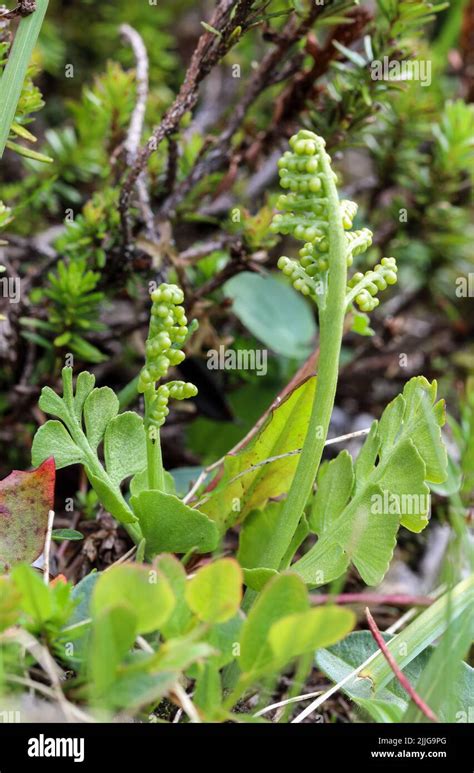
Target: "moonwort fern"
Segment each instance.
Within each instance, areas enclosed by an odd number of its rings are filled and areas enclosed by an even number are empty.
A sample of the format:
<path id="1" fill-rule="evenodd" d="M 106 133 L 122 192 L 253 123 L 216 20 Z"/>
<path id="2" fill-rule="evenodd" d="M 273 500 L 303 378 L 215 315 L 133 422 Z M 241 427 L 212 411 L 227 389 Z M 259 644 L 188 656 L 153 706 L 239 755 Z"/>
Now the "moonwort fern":
<path id="1" fill-rule="evenodd" d="M 355 256 L 370 245 L 372 235 L 368 229 L 350 232 L 357 207 L 353 202 L 339 200 L 336 181 L 324 140 L 311 132 L 302 130 L 290 139 L 290 148 L 279 162 L 281 186 L 292 191 L 287 195 L 280 197 L 278 204 L 285 212 L 275 215 L 272 228 L 306 242 L 297 261 L 284 257 L 280 259 L 279 266 L 292 280 L 295 288 L 315 301 L 319 310 L 320 340 L 320 354 L 316 394 L 304 444 L 294 479 L 276 525 L 276 535 L 262 555 L 262 567 L 278 569 L 295 532 L 312 489 L 323 451 L 336 392 L 340 352 L 346 308 L 351 307 L 354 299 L 365 311 L 374 307 L 375 294 L 396 278 L 395 262 L 381 263 L 369 278 L 363 277 L 347 287 L 347 269 Z"/>
<path id="2" fill-rule="evenodd" d="M 290 149 L 280 162 L 281 183 L 290 192 L 280 198 L 272 229 L 305 241 L 298 260 L 282 257 L 278 266 L 290 277 L 296 289 L 315 302 L 319 313 L 320 347 L 316 390 L 312 379 L 276 410 L 250 450 L 250 458 L 237 475 L 225 474 L 209 495 L 190 507 L 174 496 L 170 475 L 163 470 L 159 433 L 168 412 L 168 400 L 189 398 L 197 393 L 194 385 L 166 379 L 170 368 L 180 364 L 185 356 L 181 348 L 189 333 L 180 288 L 164 284 L 152 293 L 151 325 L 146 345 L 146 360 L 138 381 L 138 392 L 144 395 L 144 418 L 133 412 L 118 413 L 118 399 L 109 388 L 94 389 L 94 376 L 80 373 L 73 393 L 71 369 L 63 369 L 64 395 L 62 401 L 49 387 L 43 390 L 39 407 L 61 420 L 48 422 L 39 429 L 33 443 L 33 464 L 38 464 L 53 454 L 58 468 L 81 462 L 102 504 L 125 526 L 147 559 L 163 552 L 214 551 L 225 530 L 238 519 L 227 517 L 228 499 L 236 484 L 244 497 L 247 486 L 254 492 L 238 520 L 242 525 L 240 557 L 249 591 L 244 605 L 248 611 L 256 594 L 274 574 L 289 568 L 311 586 L 323 585 L 341 576 L 352 562 L 368 585 L 379 582 L 387 570 L 400 524 L 416 532 L 426 527 L 429 514 L 429 483 L 440 483 L 446 477 L 446 455 L 439 430 L 444 421 L 444 405 L 436 401 L 436 386 L 419 377 L 409 381 L 402 393 L 386 409 L 379 423 L 374 423 L 355 465 L 346 451 L 319 469 L 337 387 L 340 347 L 347 313 L 359 319 L 358 330 L 367 333 L 369 312 L 378 304 L 377 294 L 396 281 L 395 258 L 383 258 L 374 269 L 347 277 L 356 257 L 371 245 L 372 233 L 366 228 L 351 230 L 357 207 L 353 202 L 339 199 L 334 172 L 322 138 L 303 130 L 290 140 Z M 292 411 L 301 396 L 312 405 L 297 466 L 285 500 L 272 506 L 270 517 L 245 519 L 251 507 L 264 508 L 269 499 L 286 492 L 286 486 L 276 491 L 274 475 L 263 485 L 265 448 L 282 453 L 274 438 L 264 442 L 264 433 L 275 434 L 280 412 Z M 291 563 L 299 546 L 310 531 L 317 535 L 318 541 L 299 561 Z M 123 480 L 131 477 L 128 495 L 122 491 Z M 245 548 L 252 541 L 251 559 Z"/>
<path id="3" fill-rule="evenodd" d="M 375 422 L 355 465 L 346 451 L 319 471 L 317 496 L 312 495 L 325 443 L 337 385 L 340 349 L 346 313 L 358 318 L 356 329 L 366 334 L 368 328 L 367 312 L 378 306 L 377 294 L 398 280 L 395 258 L 384 258 L 371 270 L 346 276 L 356 257 L 370 246 L 373 236 L 368 228 L 350 230 L 358 207 L 354 202 L 339 199 L 335 176 L 323 139 L 308 131 L 301 131 L 290 140 L 290 151 L 285 152 L 279 163 L 281 185 L 290 192 L 280 197 L 277 204 L 281 212 L 274 217 L 272 230 L 291 235 L 305 242 L 297 260 L 282 256 L 278 264 L 297 290 L 314 301 L 318 307 L 320 330 L 320 352 L 315 396 L 307 431 L 297 468 L 286 498 L 273 521 L 272 539 L 262 540 L 259 563 L 253 554 L 253 566 L 261 566 L 260 580 L 287 565 L 289 546 L 301 544 L 295 536 L 313 531 L 319 539 L 308 553 L 291 566 L 310 586 L 322 585 L 341 576 L 352 561 L 367 584 L 379 583 L 389 566 L 399 524 L 418 532 L 427 525 L 429 513 L 429 483 L 444 480 L 446 475 L 446 456 L 439 429 L 444 422 L 444 406 L 436 401 L 436 383 L 430 384 L 422 377 L 412 379 L 398 397 L 386 409 L 380 423 Z M 247 609 L 253 601 L 254 593 L 249 591 L 246 603 Z M 305 529 L 300 528 L 307 512 L 309 502 L 309 517 Z M 252 529 L 258 543 L 258 525 L 254 520 Z"/>
<path id="4" fill-rule="evenodd" d="M 152 293 L 152 302 L 150 331 L 146 346 L 146 361 L 139 378 L 138 391 L 144 394 L 145 418 L 132 411 L 119 412 L 119 400 L 110 387 L 95 388 L 95 376 L 86 372 L 79 373 L 74 390 L 72 368 L 66 367 L 62 370 L 63 394 L 62 399 L 49 387 L 43 388 L 39 403 L 41 409 L 59 419 L 47 421 L 36 433 L 32 449 L 33 465 L 53 456 L 57 469 L 78 463 L 83 465 L 89 480 L 101 503 L 127 530 L 136 543 L 143 543 L 143 550 L 149 558 L 164 550 L 183 552 L 194 549 L 204 552 L 215 548 L 218 538 L 218 529 L 206 515 L 186 506 L 175 497 L 172 477 L 163 470 L 159 431 L 168 412 L 168 399 L 183 399 L 196 395 L 197 389 L 191 384 L 179 381 L 170 381 L 158 386 L 156 382 L 166 376 L 169 368 L 182 362 L 184 355 L 180 348 L 188 334 L 187 321 L 182 307 L 183 293 L 176 285 L 163 284 Z M 121 490 L 123 481 L 130 478 L 129 496 Z"/>

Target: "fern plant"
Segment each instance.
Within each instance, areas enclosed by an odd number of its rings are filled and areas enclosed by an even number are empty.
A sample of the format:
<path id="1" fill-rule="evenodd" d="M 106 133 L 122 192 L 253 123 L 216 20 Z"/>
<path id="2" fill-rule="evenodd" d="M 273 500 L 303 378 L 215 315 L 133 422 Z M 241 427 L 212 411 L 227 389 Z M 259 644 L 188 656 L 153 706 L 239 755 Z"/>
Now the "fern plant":
<path id="1" fill-rule="evenodd" d="M 162 550 L 207 552 L 216 548 L 227 528 L 238 521 L 242 522 L 241 558 L 249 591 L 245 605 L 248 610 L 261 587 L 277 572 L 289 566 L 311 586 L 326 584 L 342 575 L 352 561 L 367 584 L 379 583 L 388 568 L 400 524 L 416 532 L 426 527 L 429 514 L 429 483 L 440 483 L 446 476 L 446 454 L 439 429 L 444 422 L 443 402 L 436 403 L 436 383 L 430 384 L 422 377 L 414 378 L 386 409 L 379 424 L 375 421 L 355 465 L 345 451 L 320 474 L 315 498 L 312 493 L 322 457 L 337 386 L 340 350 L 346 315 L 357 315 L 362 333 L 368 326 L 367 312 L 376 307 L 378 294 L 396 281 L 396 261 L 388 257 L 364 274 L 353 269 L 354 259 L 370 245 L 373 234 L 366 228 L 351 230 L 357 207 L 353 202 L 339 199 L 334 172 L 323 139 L 305 129 L 290 139 L 290 147 L 279 163 L 281 185 L 290 192 L 279 198 L 280 213 L 275 215 L 271 230 L 293 235 L 305 243 L 297 260 L 282 256 L 278 265 L 301 293 L 314 301 L 319 313 L 320 353 L 316 383 L 301 387 L 279 408 L 246 453 L 253 467 L 231 474 L 232 464 L 241 463 L 237 454 L 209 495 L 191 507 L 176 498 L 162 464 L 159 432 L 168 412 L 168 400 L 188 398 L 197 393 L 193 385 L 175 381 L 156 383 L 185 358 L 181 347 L 188 334 L 181 289 L 164 284 L 152 293 L 150 332 L 146 345 L 146 362 L 138 381 L 138 391 L 145 396 L 145 417 L 129 411 L 118 415 L 118 400 L 110 388 L 94 389 L 94 377 L 84 372 L 79 376 L 74 397 L 71 369 L 63 369 L 64 396 L 61 401 L 49 387 L 44 388 L 39 406 L 62 421 L 49 421 L 38 430 L 33 443 L 33 462 L 38 465 L 52 454 L 59 468 L 78 461 L 84 465 L 90 481 L 103 505 L 127 527 L 136 542 L 143 543 L 143 554 L 150 559 Z M 254 467 L 277 450 L 269 444 L 282 422 L 291 420 L 298 431 L 294 410 L 303 401 L 303 445 L 293 477 L 286 471 L 273 486 L 255 475 Z M 252 507 L 264 510 L 269 499 L 287 492 L 285 500 L 273 509 L 270 535 L 266 517 L 247 519 Z M 319 540 L 298 562 L 291 564 L 300 543 L 311 530 Z M 250 499 L 236 519 L 229 511 L 237 490 L 240 500 Z M 122 497 L 121 482 L 131 475 L 130 497 Z M 104 439 L 104 462 L 99 458 L 98 445 Z M 244 544 L 253 544 L 250 562 Z M 288 443 L 297 438 L 288 432 Z"/>

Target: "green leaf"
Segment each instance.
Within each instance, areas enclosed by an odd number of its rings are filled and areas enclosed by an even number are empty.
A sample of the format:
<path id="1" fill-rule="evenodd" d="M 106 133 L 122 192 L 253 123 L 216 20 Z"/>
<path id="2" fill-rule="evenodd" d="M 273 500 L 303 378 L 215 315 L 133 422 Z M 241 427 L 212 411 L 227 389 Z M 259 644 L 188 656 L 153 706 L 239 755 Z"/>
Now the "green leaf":
<path id="1" fill-rule="evenodd" d="M 356 52 L 351 50 L 335 39 L 333 39 L 332 43 L 337 49 L 341 53 L 351 62 L 360 68 L 366 68 L 367 64 L 366 60 Z"/>
<path id="2" fill-rule="evenodd" d="M 341 607 L 329 605 L 318 609 L 313 609 L 289 615 L 279 620 L 272 625 L 269 634 L 269 641 L 276 664 L 282 667 L 293 659 L 310 651 L 328 646 L 338 641 L 351 631 L 356 621 L 355 615 L 352 611 Z"/>
<path id="3" fill-rule="evenodd" d="M 257 569 L 259 566 L 259 561 L 265 547 L 272 536 L 274 529 L 276 518 L 280 509 L 280 503 L 271 502 L 267 504 L 264 510 L 255 510 L 251 512 L 245 521 L 240 531 L 239 546 L 237 558 L 242 567 L 246 569 Z"/>
<path id="4" fill-rule="evenodd" d="M 120 522 L 126 524 L 136 523 L 137 520 L 132 511 L 127 506 L 121 495 L 118 487 L 113 485 L 106 480 L 94 475 L 87 469 L 88 478 L 103 507 L 115 517 Z"/>
<path id="5" fill-rule="evenodd" d="M 271 276 L 263 277 L 257 273 L 242 272 L 224 284 L 224 293 L 233 300 L 233 311 L 247 329 L 258 339 L 276 353 L 294 359 L 303 359 L 309 355 L 315 339 L 316 329 L 313 315 L 308 304 L 293 287 Z"/>
<path id="6" fill-rule="evenodd" d="M 242 571 L 239 565 L 234 559 L 224 558 L 203 566 L 187 584 L 186 589 L 186 601 L 193 612 L 203 621 L 214 623 L 222 623 L 234 617 L 240 607 L 242 595 Z"/>
<path id="7" fill-rule="evenodd" d="M 243 673 L 259 673 L 265 670 L 273 658 L 273 654 L 269 639 L 271 627 L 279 620 L 294 613 L 308 611 L 309 603 L 305 585 L 296 574 L 287 573 L 279 575 L 270 581 L 265 587 L 251 609 L 242 630 L 241 641 L 241 652 L 239 664 Z"/>
<path id="8" fill-rule="evenodd" d="M 295 471 L 298 459 L 298 454 L 286 456 L 273 462 L 254 467 L 267 459 L 293 452 L 302 446 L 307 428 L 315 390 L 316 378 L 310 378 L 291 393 L 273 410 L 260 430 L 240 452 L 225 457 L 223 474 L 208 500 L 199 505 L 200 509 L 224 528 L 228 528 L 238 521 L 243 521 L 251 511 L 264 507 L 270 497 L 275 498 L 287 492 Z M 239 508 L 234 507 L 237 501 Z"/>
<path id="9" fill-rule="evenodd" d="M 159 651 L 150 660 L 150 666 L 155 670 L 169 671 L 171 670 L 180 672 L 187 670 L 191 665 L 197 662 L 201 662 L 214 654 L 213 648 L 206 642 L 200 641 L 196 641 L 196 636 L 201 634 L 199 631 L 194 631 L 184 637 L 172 639 L 160 646 Z"/>
<path id="10" fill-rule="evenodd" d="M 103 437 L 109 422 L 117 415 L 119 408 L 119 401 L 112 389 L 104 387 L 93 389 L 85 401 L 83 411 L 87 438 L 92 449 L 96 450 Z"/>
<path id="11" fill-rule="evenodd" d="M 16 624 L 21 612 L 21 595 L 19 591 L 15 586 L 10 576 L 0 577 L 0 632 Z"/>
<path id="12" fill-rule="evenodd" d="M 340 515 L 349 499 L 353 487 L 354 477 L 352 459 L 348 451 L 342 451 L 337 457 L 326 465 L 321 466 L 318 476 L 318 488 L 312 502 L 309 523 L 311 530 L 320 536 L 329 529 L 331 525 Z"/>
<path id="13" fill-rule="evenodd" d="M 91 638 L 91 643 L 88 649 L 89 661 L 89 673 L 93 700 L 108 702 L 108 692 L 113 686 L 117 678 L 117 670 L 125 656 L 132 647 L 138 632 L 137 625 L 137 618 L 131 606 L 119 603 L 98 610 L 94 619 Z M 101 579 L 106 576 L 102 574 Z"/>
<path id="14" fill-rule="evenodd" d="M 21 156 L 36 161 L 44 163 L 53 163 L 54 159 L 41 153 L 34 151 L 27 147 L 23 146 L 11 141 L 7 141 L 5 145 L 6 147 Z"/>
<path id="15" fill-rule="evenodd" d="M 94 588 L 100 576 L 100 573 L 93 571 L 78 582 L 72 591 L 72 598 L 75 604 L 74 608 L 66 623 L 66 629 L 73 629 L 63 631 L 63 636 L 67 638 L 67 641 L 73 643 L 73 647 L 65 650 L 64 656 L 71 664 L 77 668 L 83 661 L 87 655 L 91 633 L 90 619 L 92 615 L 91 608 L 91 601 Z"/>
<path id="16" fill-rule="evenodd" d="M 187 494 L 192 484 L 196 481 L 203 469 L 203 467 L 195 466 L 186 466 L 188 467 L 173 468 L 170 472 L 175 484 L 175 491 L 167 491 L 167 493 L 173 493 L 182 498 Z"/>
<path id="17" fill-rule="evenodd" d="M 264 567 L 257 567 L 259 568 L 248 569 L 244 568 L 243 570 L 244 582 L 247 587 L 253 590 L 260 592 L 273 577 L 278 575 L 278 571 L 276 570 Z"/>
<path id="18" fill-rule="evenodd" d="M 100 577 L 94 589 L 92 600 L 92 608 L 93 616 L 97 617 L 105 608 L 116 605 L 127 605 L 136 617 L 136 632 L 142 634 L 156 630 L 169 619 L 175 604 L 174 595 L 168 582 L 164 576 L 155 570 L 148 567 L 135 564 L 115 566 L 103 573 Z"/>
<path id="19" fill-rule="evenodd" d="M 54 506 L 55 465 L 53 459 L 49 457 L 41 466 L 30 472 L 14 471 L 0 482 L 0 572 L 8 571 L 10 567 L 22 561 L 32 563 L 40 556 L 44 548 L 48 522 L 48 513 Z"/>
<path id="20" fill-rule="evenodd" d="M 218 544 L 219 534 L 215 523 L 198 510 L 188 507 L 176 497 L 157 490 L 149 490 L 131 498 L 130 503 L 139 520 L 143 535 L 146 540 L 146 557 L 152 557 L 162 552 L 185 553 L 194 548 L 203 553 L 213 551 Z"/>
<path id="21" fill-rule="evenodd" d="M 341 690 L 363 709 L 377 722 L 400 722 L 408 707 L 409 697 L 397 679 L 393 678 L 385 687 L 380 689 L 374 694 L 370 680 L 359 675 L 351 678 L 341 686 Z M 327 649 L 322 649 L 317 652 L 315 658 L 317 667 L 335 683 L 342 682 L 356 669 L 369 658 L 378 652 L 378 647 L 369 631 L 358 631 L 351 634 L 343 640 Z M 412 686 L 419 692 L 420 678 L 437 649 L 432 646 L 428 646 L 403 667 L 403 672 Z M 466 705 L 467 694 L 472 694 L 474 670 L 463 663 L 461 673 L 455 683 L 449 685 L 449 690 L 458 696 L 458 709 L 462 710 Z M 445 718 L 444 709 L 439 713 L 444 721 L 453 721 Z M 381 634 L 388 643 L 391 638 L 389 634 Z M 445 692 L 449 692 L 446 679 L 444 679 Z M 440 673 L 445 675 L 446 660 Z"/>
<path id="22" fill-rule="evenodd" d="M 25 613 L 30 616 L 37 625 L 41 626 L 52 617 L 53 611 L 53 605 L 49 587 L 44 584 L 42 576 L 29 566 L 25 564 L 19 564 L 12 569 L 11 576 L 15 586 L 21 594 L 21 606 Z"/>
<path id="23" fill-rule="evenodd" d="M 455 620 L 474 604 L 474 574 L 468 577 L 438 599 L 412 622 L 405 629 L 390 640 L 388 648 L 402 670 L 421 652 L 430 644 L 443 634 L 447 627 L 453 624 Z M 373 661 L 361 672 L 361 676 L 371 679 L 374 689 L 378 691 L 387 685 L 393 678 L 393 672 L 384 657 L 380 652 Z"/>
<path id="24" fill-rule="evenodd" d="M 422 377 L 416 377 L 407 383 L 402 393 L 387 406 L 379 423 L 374 423 L 356 462 L 354 493 L 347 505 L 325 530 L 316 544 L 292 567 L 310 585 L 325 584 L 340 576 L 352 561 L 367 585 L 379 585 L 387 570 L 394 550 L 399 523 L 417 533 L 428 524 L 430 505 L 428 482 L 439 482 L 447 477 L 447 459 L 439 428 L 444 422 L 444 406 L 442 401 L 436 403 L 436 382 L 430 383 Z M 347 491 L 349 483 L 347 479 L 344 484 Z"/>
<path id="25" fill-rule="evenodd" d="M 37 0 L 35 12 L 21 19 L 16 32 L 14 40 L 0 83 L 0 103 L 2 107 L 0 118 L 0 158 L 2 157 L 14 118 L 30 61 L 43 21 L 48 5 L 48 0 Z"/>
<path id="26" fill-rule="evenodd" d="M 206 663 L 201 666 L 199 675 L 196 682 L 193 698 L 195 704 L 201 712 L 205 720 L 209 722 L 219 718 L 221 712 L 222 696 L 222 688 L 219 670 L 214 663 Z"/>
<path id="27" fill-rule="evenodd" d="M 74 442 L 64 426 L 61 422 L 54 420 L 49 420 L 39 428 L 34 437 L 32 447 L 32 464 L 38 465 L 51 456 L 54 458 L 56 469 L 61 469 L 70 465 L 84 463 L 84 456 L 82 451 Z"/>
<path id="28" fill-rule="evenodd" d="M 161 633 L 166 639 L 173 638 L 180 636 L 186 632 L 192 619 L 192 614 L 186 602 L 185 593 L 187 582 L 187 577 L 182 563 L 171 554 L 162 554 L 156 560 L 154 565 L 159 572 L 167 579 L 175 597 L 175 606 L 169 618 L 161 627 Z"/>
<path id="29" fill-rule="evenodd" d="M 108 423 L 104 439 L 104 454 L 107 472 L 112 482 L 118 485 L 125 478 L 141 471 L 146 465 L 146 440 L 143 419 L 134 412 L 125 412 L 115 417 Z"/>
<path id="30" fill-rule="evenodd" d="M 86 371 L 82 371 L 78 376 L 76 380 L 75 393 L 73 400 L 74 412 L 78 421 L 81 421 L 82 413 L 85 402 L 87 398 L 94 388 L 95 382 L 95 376 Z M 68 368 L 64 368 L 62 372 L 63 380 L 65 384 L 65 392 L 66 390 L 66 385 L 72 377 L 72 369 Z"/>
<path id="31" fill-rule="evenodd" d="M 58 541 L 68 540 L 73 541 L 78 541 L 84 538 L 82 533 L 73 529 L 66 528 L 62 529 L 57 529 L 53 530 L 51 536 L 53 540 Z"/>
<path id="32" fill-rule="evenodd" d="M 468 609 L 450 624 L 435 649 L 417 684 L 417 692 L 441 721 L 452 723 L 458 721 L 461 712 L 469 718 L 469 710 L 474 692 L 474 670 L 463 661 L 468 654 L 474 638 L 474 621 L 472 609 Z M 414 703 L 410 702 L 402 721 L 419 723 L 426 722 L 426 718 Z"/>
<path id="33" fill-rule="evenodd" d="M 148 469 L 146 468 L 133 476 L 130 482 L 129 488 L 132 496 L 138 496 L 142 491 L 149 490 Z M 174 479 L 172 475 L 166 470 L 164 472 L 164 491 L 168 494 L 175 495 L 176 493 Z"/>
<path id="34" fill-rule="evenodd" d="M 244 622 L 244 615 L 240 610 L 234 617 L 224 622 L 213 625 L 210 629 L 206 637 L 206 641 L 213 647 L 216 652 L 209 660 L 220 669 L 233 660 L 235 656 L 235 648 L 240 639 L 241 632 Z"/>
<path id="35" fill-rule="evenodd" d="M 148 673 L 144 671 L 124 671 L 120 670 L 113 682 L 106 690 L 106 705 L 112 709 L 125 709 L 128 713 L 137 712 L 139 709 L 159 703 L 160 699 L 165 696 L 176 682 L 179 675 L 173 672 L 163 671 L 156 673 Z"/>
<path id="36" fill-rule="evenodd" d="M 68 410 L 62 398 L 57 395 L 51 388 L 46 386 L 42 389 L 38 404 L 40 409 L 44 412 L 57 417 L 66 422 L 68 418 Z"/>

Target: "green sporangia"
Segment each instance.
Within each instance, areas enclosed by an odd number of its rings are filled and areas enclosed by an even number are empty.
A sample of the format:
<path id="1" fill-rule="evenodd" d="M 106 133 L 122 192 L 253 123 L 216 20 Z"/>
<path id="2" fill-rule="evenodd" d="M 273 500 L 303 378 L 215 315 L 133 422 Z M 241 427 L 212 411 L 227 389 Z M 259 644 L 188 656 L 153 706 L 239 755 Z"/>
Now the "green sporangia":
<path id="1" fill-rule="evenodd" d="M 206 515 L 185 505 L 175 496 L 172 478 L 163 470 L 159 432 L 168 412 L 168 399 L 184 399 L 195 395 L 198 390 L 191 384 L 179 381 L 170 381 L 158 386 L 156 382 L 166 376 L 169 368 L 182 362 L 184 354 L 180 348 L 188 333 L 186 318 L 182 307 L 183 293 L 176 285 L 162 284 L 152 295 L 150 331 L 146 346 L 146 361 L 138 382 L 138 391 L 144 394 L 145 418 L 132 411 L 119 412 L 119 399 L 109 387 L 95 388 L 95 376 L 86 372 L 79 373 L 74 390 L 72 368 L 63 368 L 63 395 L 62 399 L 49 387 L 43 388 L 39 403 L 41 409 L 59 419 L 47 421 L 36 433 L 32 449 L 32 458 L 42 461 L 50 456 L 54 457 L 57 469 L 76 463 L 83 465 L 89 480 L 103 506 L 124 525 L 135 542 L 142 543 L 147 558 L 165 550 L 184 553 L 194 549 L 205 552 L 217 546 L 218 528 Z M 123 481 L 130 478 L 129 497 L 122 490 Z"/>

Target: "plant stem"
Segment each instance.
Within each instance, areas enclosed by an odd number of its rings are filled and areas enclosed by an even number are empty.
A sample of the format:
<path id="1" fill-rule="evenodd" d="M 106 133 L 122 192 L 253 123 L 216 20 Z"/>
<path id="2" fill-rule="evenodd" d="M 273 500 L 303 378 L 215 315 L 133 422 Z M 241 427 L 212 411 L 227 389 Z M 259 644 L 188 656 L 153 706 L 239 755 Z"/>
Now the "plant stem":
<path id="1" fill-rule="evenodd" d="M 345 313 L 345 298 L 347 278 L 345 237 L 341 219 L 339 199 L 328 156 L 324 150 L 321 155 L 328 209 L 329 269 L 327 295 L 320 308 L 320 352 L 316 391 L 308 428 L 296 471 L 285 502 L 276 522 L 273 536 L 261 557 L 260 566 L 278 569 L 296 530 L 312 488 L 322 456 L 334 403 L 338 379 L 339 361 Z M 244 608 L 249 608 L 256 594 L 252 594 L 251 599 L 244 602 Z"/>
<path id="2" fill-rule="evenodd" d="M 65 368 L 63 371 L 63 398 L 68 410 L 68 416 L 69 420 L 67 426 L 71 436 L 75 443 L 83 452 L 85 459 L 85 468 L 89 478 L 88 470 L 94 476 L 103 482 L 120 509 L 124 508 L 134 515 L 128 504 L 124 498 L 119 488 L 112 483 L 104 468 L 91 448 L 87 438 L 83 431 L 81 423 L 75 414 L 73 393 L 72 388 L 72 372 Z M 143 537 L 140 527 L 138 523 L 125 523 L 121 521 L 123 526 L 134 542 L 137 546 Z"/>
<path id="3" fill-rule="evenodd" d="M 39 34 L 48 5 L 48 0 L 36 0 L 36 9 L 31 15 L 21 18 L 0 83 L 0 159 L 2 157 L 15 115 L 31 56 Z"/>
<path id="4" fill-rule="evenodd" d="M 149 420 L 149 398 L 145 392 L 145 425 L 146 437 L 147 459 L 147 466 L 148 484 L 150 489 L 164 491 L 164 472 L 159 429 L 152 425 Z"/>
<path id="5" fill-rule="evenodd" d="M 296 470 L 287 497 L 275 523 L 273 536 L 260 557 L 259 566 L 278 570 L 293 537 L 312 489 L 322 456 L 334 403 L 338 378 L 340 352 L 344 326 L 346 286 L 347 282 L 346 245 L 340 210 L 339 199 L 329 159 L 324 150 L 321 154 L 328 208 L 329 270 L 327 293 L 320 305 L 320 351 L 316 390 L 307 432 Z M 238 667 L 235 661 L 224 670 L 224 687 L 231 690 L 238 678 Z M 247 614 L 257 596 L 256 591 L 247 588 L 242 607 Z"/>

